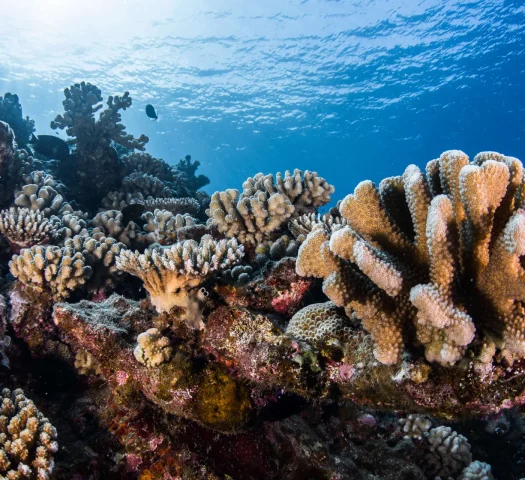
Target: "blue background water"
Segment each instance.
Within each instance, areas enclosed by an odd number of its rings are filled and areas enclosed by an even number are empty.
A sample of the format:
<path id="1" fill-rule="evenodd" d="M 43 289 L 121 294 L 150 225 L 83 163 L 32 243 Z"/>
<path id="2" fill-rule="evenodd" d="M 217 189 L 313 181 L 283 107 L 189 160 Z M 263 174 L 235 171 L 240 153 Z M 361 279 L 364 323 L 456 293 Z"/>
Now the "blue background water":
<path id="1" fill-rule="evenodd" d="M 496 150 L 525 160 L 525 9 L 520 1 L 393 0 L 389 1 L 287 0 L 143 0 L 69 2 L 65 0 L 2 0 L 2 32 L 0 36 L 0 93 L 19 93 L 25 113 L 37 121 L 37 133 L 50 133 L 49 122 L 62 109 L 63 87 L 82 79 L 99 85 L 105 96 L 129 90 L 135 103 L 124 115 L 124 122 L 132 134 L 146 133 L 150 138 L 148 152 L 174 163 L 188 152 L 203 163 L 200 171 L 212 179 L 207 191 L 241 186 L 245 178 L 258 172 L 271 173 L 296 167 L 315 170 L 336 185 L 337 199 L 352 191 L 357 182 L 401 173 L 408 163 L 423 165 L 446 149 L 459 148 L 472 156 L 481 150 Z M 150 121 L 143 112 L 146 104 L 152 102 L 161 116 L 158 122 Z"/>

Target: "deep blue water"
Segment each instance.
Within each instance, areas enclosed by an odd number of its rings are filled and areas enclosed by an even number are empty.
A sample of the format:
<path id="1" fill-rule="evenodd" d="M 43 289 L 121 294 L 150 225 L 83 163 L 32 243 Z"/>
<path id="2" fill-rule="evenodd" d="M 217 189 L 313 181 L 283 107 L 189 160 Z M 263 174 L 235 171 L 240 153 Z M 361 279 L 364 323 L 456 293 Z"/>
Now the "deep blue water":
<path id="1" fill-rule="evenodd" d="M 481 150 L 496 150 L 525 160 L 525 8 L 520 1 L 391 0 L 387 1 L 287 0 L 175 0 L 84 1 L 72 8 L 66 0 L 2 0 L 2 32 L 0 36 L 0 95 L 8 91 L 19 94 L 25 113 L 37 121 L 37 133 L 50 133 L 49 122 L 62 108 L 63 88 L 76 81 L 87 80 L 102 88 L 104 96 L 129 90 L 135 103 L 124 115 L 124 123 L 132 134 L 146 133 L 151 139 L 147 151 L 172 163 L 188 153 L 203 163 L 200 171 L 212 179 L 207 191 L 241 186 L 245 178 L 259 172 L 270 173 L 295 168 L 316 170 L 336 186 L 336 199 L 348 194 L 361 179 L 377 180 L 402 172 L 409 162 L 422 166 L 445 150 L 457 148 L 472 156 Z M 144 112 L 145 104 L 154 103 L 160 115 L 159 122 L 149 121 Z"/>

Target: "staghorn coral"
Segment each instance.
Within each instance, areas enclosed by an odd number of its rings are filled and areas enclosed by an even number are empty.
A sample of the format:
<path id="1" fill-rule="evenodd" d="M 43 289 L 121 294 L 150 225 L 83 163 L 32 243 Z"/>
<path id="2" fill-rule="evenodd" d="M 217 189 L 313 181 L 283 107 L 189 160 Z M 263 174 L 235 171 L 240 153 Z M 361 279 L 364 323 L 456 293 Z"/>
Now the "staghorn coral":
<path id="1" fill-rule="evenodd" d="M 16 249 L 25 248 L 40 244 L 51 243 L 59 235 L 58 231 L 60 222 L 57 217 L 47 218 L 38 210 L 34 211 L 26 208 L 12 208 L 0 211 L 0 231 L 7 239 L 10 244 Z"/>
<path id="2" fill-rule="evenodd" d="M 88 236 L 78 235 L 65 240 L 63 247 L 53 246 L 36 246 L 21 250 L 20 255 L 14 255 L 9 265 L 12 275 L 33 292 L 38 293 L 47 293 L 54 301 L 59 301 L 69 297 L 73 291 L 85 285 L 90 290 L 97 290 L 107 287 L 114 286 L 115 279 L 122 273 L 116 269 L 115 262 L 116 257 L 123 250 L 124 245 L 111 238 L 103 237 L 97 240 Z"/>
<path id="3" fill-rule="evenodd" d="M 49 480 L 54 467 L 53 455 L 58 451 L 57 436 L 56 430 L 36 407 L 33 402 L 25 397 L 24 393 L 20 388 L 11 392 L 8 388 L 4 388 L 1 393 L 0 418 L 0 477 L 12 480 Z"/>
<path id="4" fill-rule="evenodd" d="M 215 241 L 210 235 L 204 235 L 199 243 L 193 240 L 188 240 L 176 243 L 170 247 L 152 246 L 142 254 L 138 252 L 123 251 L 117 260 L 118 268 L 142 279 L 145 287 L 150 295 L 152 303 L 159 312 L 170 311 L 172 307 L 177 306 L 187 308 L 187 313 L 191 314 L 192 304 L 190 290 L 196 288 L 208 277 L 237 263 L 244 256 L 244 249 L 235 239 Z M 193 323 L 201 324 L 198 317 Z"/>
<path id="5" fill-rule="evenodd" d="M 431 428 L 432 424 L 430 420 L 423 415 L 417 414 L 410 414 L 405 418 L 399 419 L 399 424 L 401 425 L 404 438 L 408 438 L 418 440 L 422 440 L 426 432 Z"/>
<path id="6" fill-rule="evenodd" d="M 471 447 L 467 439 L 463 436 L 454 431 L 449 427 L 441 426 L 430 430 L 426 439 L 428 443 L 428 451 L 425 457 L 425 468 L 428 474 L 433 478 L 437 477 L 446 478 L 455 476 L 461 472 L 465 467 L 469 466 L 472 461 Z"/>
<path id="7" fill-rule="evenodd" d="M 474 461 L 467 467 L 466 467 L 458 478 L 458 480 L 495 480 L 491 473 L 491 466 L 486 463 L 478 461 Z"/>
<path id="8" fill-rule="evenodd" d="M 137 336 L 137 345 L 133 352 L 137 361 L 149 367 L 156 367 L 165 362 L 168 362 L 171 358 L 173 354 L 169 339 L 161 334 L 161 332 L 156 328 L 151 328 Z"/>
<path id="9" fill-rule="evenodd" d="M 260 173 L 246 180 L 243 185 L 243 192 L 233 189 L 222 192 L 216 192 L 212 195 L 209 208 L 206 212 L 212 224 L 215 224 L 220 232 L 231 238 L 238 238 L 241 243 L 255 245 L 272 239 L 274 235 L 293 215 L 297 216 L 307 212 L 315 212 L 318 207 L 327 203 L 334 188 L 314 172 L 305 171 L 304 176 L 301 171 L 296 169 L 293 174 L 286 170 L 284 177 L 278 172 L 275 182 L 272 175 L 264 175 Z"/>
<path id="10" fill-rule="evenodd" d="M 325 343 L 330 340 L 344 340 L 350 331 L 349 321 L 345 316 L 341 314 L 340 309 L 332 302 L 311 304 L 298 311 L 291 319 L 286 329 L 286 334 L 293 338 L 306 341 L 313 344 Z"/>
<path id="11" fill-rule="evenodd" d="M 490 152 L 479 154 L 470 164 L 464 152 L 448 151 L 428 164 L 426 177 L 415 165 L 409 166 L 402 176 L 384 179 L 378 188 L 370 181 L 361 182 L 340 204 L 339 211 L 349 224 L 330 230 L 325 225 L 316 225 L 300 248 L 297 264 L 298 274 L 324 278 L 323 288 L 329 298 L 355 315 L 372 335 L 376 344 L 375 357 L 384 364 L 398 363 L 407 340 L 424 345 L 427 360 L 448 365 L 457 362 L 477 335 L 482 344 L 496 337 L 508 360 L 525 355 L 523 302 L 522 271 L 519 260 L 523 250 L 521 232 L 525 223 L 525 212 L 520 209 L 523 187 L 523 166 L 517 159 Z M 416 338 L 410 338 L 412 328 L 416 330 Z"/>
<path id="12" fill-rule="evenodd" d="M 16 141 L 19 147 L 23 147 L 27 145 L 31 139 L 31 135 L 35 130 L 35 122 L 27 116 L 23 119 L 22 108 L 17 95 L 8 92 L 4 96 L 0 96 L 0 121 L 8 123 L 14 132 Z"/>
<path id="13" fill-rule="evenodd" d="M 51 123 L 51 129 L 64 129 L 70 138 L 69 143 L 75 146 L 75 152 L 67 162 L 61 162 L 59 166 L 60 173 L 68 183 L 75 184 L 74 194 L 76 199 L 91 208 L 96 208 L 104 195 L 108 192 L 117 189 L 123 176 L 124 165 L 119 161 L 117 152 L 111 144 L 114 142 L 130 150 L 144 150 L 148 138 L 143 134 L 138 139 L 126 133 L 125 128 L 121 123 L 121 110 L 125 110 L 133 104 L 128 92 L 121 96 L 109 96 L 106 107 L 95 120 L 95 113 L 102 109 L 102 93 L 96 86 L 82 82 L 64 90 L 65 99 L 63 103 L 65 111 L 63 115 L 59 115 Z"/>

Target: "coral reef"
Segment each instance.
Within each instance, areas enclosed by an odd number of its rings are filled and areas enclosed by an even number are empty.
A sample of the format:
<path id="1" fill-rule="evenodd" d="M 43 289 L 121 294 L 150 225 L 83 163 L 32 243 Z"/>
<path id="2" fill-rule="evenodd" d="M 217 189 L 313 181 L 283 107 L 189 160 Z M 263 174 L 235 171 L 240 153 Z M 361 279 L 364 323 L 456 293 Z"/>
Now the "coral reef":
<path id="1" fill-rule="evenodd" d="M 36 407 L 32 401 L 26 398 L 23 391 L 19 389 L 12 391 L 4 387 L 1 394 L 2 403 L 0 407 L 0 473 L 3 478 L 16 480 L 29 479 L 46 480 L 50 478 L 54 467 L 53 458 L 58 449 L 58 445 L 56 441 L 57 434 L 56 430 Z"/>
<path id="2" fill-rule="evenodd" d="M 385 179 L 377 186 L 365 180 L 325 215 L 317 211 L 328 204 L 335 188 L 315 172 L 296 170 L 274 175 L 257 174 L 244 182 L 242 190 L 215 192 L 211 198 L 197 190 L 209 182 L 189 155 L 174 166 L 143 151 L 148 138 L 128 135 L 120 114 L 132 106 L 129 94 L 109 98 L 104 108 L 100 89 L 82 82 L 65 90 L 64 113 L 51 123 L 70 137 L 59 158 L 49 158 L 34 146 L 34 157 L 18 148 L 32 132 L 32 122 L 23 119 L 17 97 L 2 97 L 0 107 L 0 157 L 0 384 L 24 389 L 51 420 L 47 421 L 19 390 L 4 390 L 0 418 L 0 477 L 5 478 L 112 478 L 214 480 L 222 479 L 415 480 L 484 480 L 525 478 L 524 420 L 520 411 L 525 403 L 525 362 L 523 274 L 525 181 L 521 161 L 492 152 L 478 154 L 471 163 L 463 152 L 449 151 L 427 164 L 426 172 L 411 164 L 402 175 Z M 63 448 L 57 452 L 57 430 Z"/>
<path id="3" fill-rule="evenodd" d="M 324 278 L 323 290 L 337 305 L 346 307 L 348 315 L 355 315 L 372 335 L 376 344 L 375 357 L 384 364 L 398 363 L 413 328 L 417 336 L 410 341 L 424 345 L 427 360 L 449 365 L 463 358 L 468 347 L 476 339 L 481 348 L 480 359 L 490 359 L 498 346 L 509 359 L 522 357 L 523 353 L 521 335 L 521 301 L 520 230 L 525 217 L 520 209 L 523 167 L 517 159 L 490 152 L 479 154 L 471 164 L 461 151 L 449 151 L 427 165 L 426 177 L 415 165 L 408 166 L 403 176 L 384 179 L 378 189 L 371 181 L 362 182 L 340 203 L 339 210 L 349 224 L 330 231 L 323 225 L 316 225 L 301 247 L 296 268 L 300 274 Z"/>
<path id="4" fill-rule="evenodd" d="M 210 218 L 212 223 L 217 226 L 219 232 L 231 238 L 237 238 L 242 244 L 255 245 L 271 239 L 275 234 L 293 215 L 297 216 L 310 212 L 315 212 L 317 208 L 328 203 L 335 188 L 314 172 L 305 171 L 304 173 L 297 169 L 292 173 L 286 171 L 283 177 L 279 172 L 274 180 L 273 175 L 264 175 L 260 173 L 246 180 L 243 185 L 243 192 L 232 189 L 221 192 L 216 192 L 212 195 L 209 209 L 206 213 Z"/>
<path id="5" fill-rule="evenodd" d="M 222 240 L 217 242 L 210 235 L 205 235 L 198 244 L 195 240 L 185 240 L 168 247 L 152 246 L 142 254 L 137 251 L 123 251 L 117 261 L 117 265 L 119 269 L 141 278 L 153 304 L 159 312 L 169 311 L 175 306 L 186 308 L 192 324 L 199 325 L 201 321 L 194 312 L 191 291 L 202 284 L 206 278 L 222 270 L 232 266 L 240 260 L 244 254 L 243 247 L 234 240 Z"/>

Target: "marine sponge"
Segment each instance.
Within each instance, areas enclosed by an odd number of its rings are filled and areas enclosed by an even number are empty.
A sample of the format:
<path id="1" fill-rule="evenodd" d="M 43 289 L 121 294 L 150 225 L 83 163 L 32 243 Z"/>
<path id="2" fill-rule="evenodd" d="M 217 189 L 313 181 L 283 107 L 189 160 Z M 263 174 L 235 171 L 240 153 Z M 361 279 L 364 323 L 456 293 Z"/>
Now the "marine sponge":
<path id="1" fill-rule="evenodd" d="M 159 312 L 169 311 L 172 307 L 177 306 L 189 309 L 191 302 L 189 291 L 198 286 L 208 277 L 238 263 L 244 254 L 244 249 L 235 239 L 215 241 L 210 235 L 204 235 L 199 243 L 193 240 L 186 240 L 167 247 L 153 245 L 142 254 L 137 251 L 122 251 L 117 260 L 117 267 L 122 270 L 142 279 L 145 287 L 150 295 L 152 303 Z"/>
<path id="2" fill-rule="evenodd" d="M 303 340 L 313 344 L 323 343 L 329 340 L 334 339 L 344 340 L 351 330 L 349 320 L 341 313 L 340 309 L 332 302 L 326 302 L 309 305 L 298 311 L 291 319 L 286 329 L 286 334 L 299 340 Z"/>
<path id="3" fill-rule="evenodd" d="M 172 356 L 172 350 L 169 339 L 161 334 L 157 328 L 151 328 L 137 336 L 137 345 L 133 352 L 136 359 L 141 363 L 149 367 L 155 367 L 170 360 Z"/>
<path id="4" fill-rule="evenodd" d="M 496 334 L 508 360 L 525 355 L 524 273 L 519 260 L 525 251 L 525 211 L 520 209 L 524 196 L 523 167 L 519 160 L 492 152 L 480 153 L 470 164 L 464 152 L 448 151 L 428 164 L 426 177 L 415 165 L 410 165 L 401 176 L 384 179 L 378 188 L 370 181 L 361 182 L 340 204 L 339 210 L 349 225 L 330 228 L 317 224 L 300 248 L 296 271 L 302 275 L 324 278 L 323 289 L 330 299 L 357 317 L 372 335 L 376 345 L 375 356 L 382 363 L 391 364 L 399 361 L 406 341 L 424 344 L 426 359 L 450 366 L 461 359 L 477 333 L 481 344 Z M 417 338 L 410 338 L 413 328 Z"/>
<path id="5" fill-rule="evenodd" d="M 427 472 L 432 478 L 439 477 L 444 478 L 453 477 L 460 473 L 465 467 L 469 466 L 472 461 L 471 447 L 467 439 L 453 430 L 449 427 L 441 426 L 430 430 L 427 439 L 429 446 L 429 450 L 425 457 L 425 468 Z"/>
<path id="6" fill-rule="evenodd" d="M 12 480 L 32 479 L 39 480 L 45 480 L 49 479 L 54 467 L 53 455 L 58 451 L 57 436 L 56 430 L 36 407 L 32 401 L 26 398 L 22 390 L 18 389 L 12 392 L 6 388 L 1 392 L 0 419 L 0 477 Z"/>
<path id="7" fill-rule="evenodd" d="M 60 222 L 57 217 L 47 218 L 38 210 L 34 211 L 26 208 L 12 208 L 0 211 L 0 231 L 8 240 L 11 245 L 17 248 L 27 248 L 38 244 L 51 243 L 54 238 L 58 235 L 58 226 Z"/>
<path id="8" fill-rule="evenodd" d="M 293 174 L 286 170 L 284 177 L 278 172 L 275 181 L 273 175 L 264 175 L 260 173 L 246 180 L 243 185 L 243 192 L 233 189 L 222 192 L 216 192 L 212 195 L 209 208 L 206 212 L 220 232 L 231 238 L 238 238 L 241 243 L 253 245 L 272 239 L 272 235 L 282 227 L 293 215 L 297 216 L 309 212 L 315 212 L 318 207 L 327 203 L 334 188 L 314 172 L 305 171 L 304 176 L 301 171 L 296 169 Z"/>

